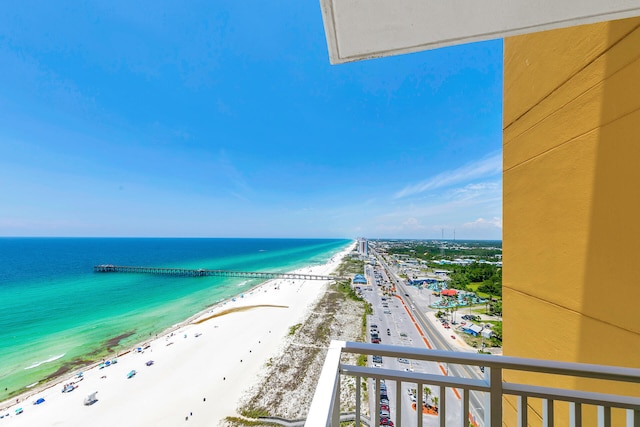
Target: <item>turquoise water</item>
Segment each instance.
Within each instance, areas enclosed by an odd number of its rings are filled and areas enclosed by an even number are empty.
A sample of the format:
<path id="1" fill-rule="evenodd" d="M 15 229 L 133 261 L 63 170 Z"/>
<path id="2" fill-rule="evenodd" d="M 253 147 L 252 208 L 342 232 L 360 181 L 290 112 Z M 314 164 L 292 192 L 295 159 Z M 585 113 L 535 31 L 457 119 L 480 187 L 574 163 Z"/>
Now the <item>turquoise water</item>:
<path id="1" fill-rule="evenodd" d="M 256 285 L 261 281 L 238 278 L 153 276 L 140 274 L 93 273 L 93 265 L 101 264 L 284 272 L 304 266 L 324 263 L 333 255 L 351 243 L 347 240 L 291 239 L 132 239 L 0 238 L 0 400 L 22 391 L 28 386 L 102 358 L 156 334 L 223 299 L 227 299 Z"/>

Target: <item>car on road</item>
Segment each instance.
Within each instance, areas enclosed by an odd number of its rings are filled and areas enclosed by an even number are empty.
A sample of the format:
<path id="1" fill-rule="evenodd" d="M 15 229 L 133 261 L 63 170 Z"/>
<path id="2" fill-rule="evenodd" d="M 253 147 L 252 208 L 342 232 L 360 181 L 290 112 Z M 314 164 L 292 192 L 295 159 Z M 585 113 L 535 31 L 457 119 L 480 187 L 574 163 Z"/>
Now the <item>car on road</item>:
<path id="1" fill-rule="evenodd" d="M 373 356 L 372 359 L 373 362 L 376 363 L 382 363 L 383 361 L 382 356 Z"/>
<path id="2" fill-rule="evenodd" d="M 410 295 L 407 293 L 403 294 L 408 297 Z"/>
<path id="3" fill-rule="evenodd" d="M 375 329 L 379 328 L 378 327 L 377 324 L 372 324 L 371 323 L 370 328 Z"/>
<path id="4" fill-rule="evenodd" d="M 451 338 L 455 340 L 456 338 L 456 336 L 455 335 L 451 335 Z"/>
<path id="5" fill-rule="evenodd" d="M 391 314 L 391 311 L 389 310 L 384 310 L 384 312 L 383 310 L 384 314 Z"/>
<path id="6" fill-rule="evenodd" d="M 372 338 L 371 342 L 375 344 L 379 344 L 381 342 L 379 338 Z"/>
<path id="7" fill-rule="evenodd" d="M 405 358 L 398 358 L 398 362 L 406 364 L 410 363 L 409 362 L 409 360 Z"/>
<path id="8" fill-rule="evenodd" d="M 380 425 L 383 426 L 393 427 L 394 425 L 394 424 L 389 418 L 385 418 L 383 417 L 381 418 L 380 419 Z"/>

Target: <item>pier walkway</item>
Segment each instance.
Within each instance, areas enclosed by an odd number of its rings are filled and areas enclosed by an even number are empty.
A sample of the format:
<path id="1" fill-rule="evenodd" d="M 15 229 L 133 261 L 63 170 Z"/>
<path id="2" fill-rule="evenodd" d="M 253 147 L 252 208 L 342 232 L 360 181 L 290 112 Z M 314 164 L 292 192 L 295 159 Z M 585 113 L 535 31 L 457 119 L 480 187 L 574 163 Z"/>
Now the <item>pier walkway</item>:
<path id="1" fill-rule="evenodd" d="M 168 268 L 156 267 L 122 266 L 107 264 L 105 265 L 98 265 L 94 266 L 94 272 L 99 273 L 138 273 L 175 276 L 194 277 L 204 277 L 208 276 L 253 278 L 264 279 L 287 279 L 310 280 L 340 280 L 349 279 L 335 276 L 314 275 L 301 273 L 284 273 L 262 272 L 247 272 L 223 270 L 199 269 Z"/>

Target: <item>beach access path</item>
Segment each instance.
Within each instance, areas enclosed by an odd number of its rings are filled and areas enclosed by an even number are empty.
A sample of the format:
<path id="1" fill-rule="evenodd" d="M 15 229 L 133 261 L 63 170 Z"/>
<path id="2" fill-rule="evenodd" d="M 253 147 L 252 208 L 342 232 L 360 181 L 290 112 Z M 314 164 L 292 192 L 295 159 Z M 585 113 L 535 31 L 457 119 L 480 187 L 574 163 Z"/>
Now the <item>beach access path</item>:
<path id="1" fill-rule="evenodd" d="M 148 342 L 149 346 L 143 352 L 131 351 L 119 357 L 116 364 L 103 368 L 94 367 L 85 371 L 77 389 L 69 393 L 61 393 L 63 384 L 73 381 L 72 375 L 46 389 L 20 397 L 20 402 L 5 402 L 0 405 L 0 414 L 12 414 L 0 420 L 0 426 L 76 426 L 109 427 L 117 425 L 126 426 L 175 426 L 181 424 L 192 426 L 216 426 L 228 416 L 235 416 L 239 398 L 258 382 L 269 358 L 277 356 L 292 326 L 302 321 L 327 288 L 328 282 L 278 279 L 266 282 L 232 301 L 228 300 L 194 317 L 170 333 L 163 334 Z M 345 255 L 351 251 L 351 247 L 333 257 L 327 264 L 296 270 L 307 274 L 328 275 L 335 270 Z M 84 398 L 96 391 L 97 402 L 89 406 L 84 406 Z M 40 397 L 46 401 L 38 405 L 32 404 Z M 16 408 L 23 408 L 23 414 L 15 415 Z M 136 371 L 135 377 L 127 378 L 132 369 Z"/>

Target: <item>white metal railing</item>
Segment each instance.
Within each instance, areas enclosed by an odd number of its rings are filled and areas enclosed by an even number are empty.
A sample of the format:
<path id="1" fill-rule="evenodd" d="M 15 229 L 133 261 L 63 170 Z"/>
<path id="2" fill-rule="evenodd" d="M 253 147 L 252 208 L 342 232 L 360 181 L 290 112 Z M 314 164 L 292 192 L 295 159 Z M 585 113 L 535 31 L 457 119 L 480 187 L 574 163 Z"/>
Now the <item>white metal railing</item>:
<path id="1" fill-rule="evenodd" d="M 354 342 L 332 341 L 330 346 L 307 418 L 305 427 L 338 427 L 340 423 L 340 379 L 343 375 L 356 377 L 356 426 L 360 426 L 361 402 L 360 385 L 363 378 L 374 379 L 376 392 L 380 391 L 380 379 L 395 381 L 396 392 L 395 411 L 395 426 L 401 427 L 403 421 L 401 400 L 403 383 L 418 384 L 416 403 L 422 402 L 422 386 L 427 385 L 439 387 L 440 393 L 438 420 L 441 427 L 446 426 L 446 389 L 455 389 L 461 399 L 459 425 L 468 426 L 470 413 L 470 393 L 475 392 L 484 392 L 485 398 L 483 406 L 484 426 L 503 426 L 503 397 L 507 395 L 516 396 L 518 403 L 518 426 L 528 426 L 528 404 L 537 398 L 541 401 L 543 426 L 553 427 L 555 422 L 554 407 L 555 402 L 569 402 L 570 420 L 564 420 L 560 424 L 578 427 L 582 425 L 583 405 L 598 407 L 598 426 L 611 427 L 612 409 L 619 408 L 626 411 L 626 427 L 640 427 L 640 397 L 618 395 L 517 383 L 508 383 L 503 380 L 503 371 L 521 371 L 602 380 L 609 382 L 640 384 L 640 369 L 562 362 L 523 358 L 456 352 Z M 342 353 L 374 355 L 479 367 L 484 367 L 484 378 L 470 378 L 349 365 L 340 363 Z M 376 398 L 371 419 L 372 427 L 379 427 L 380 400 Z M 417 421 L 410 425 L 424 426 L 421 411 L 415 410 Z"/>

